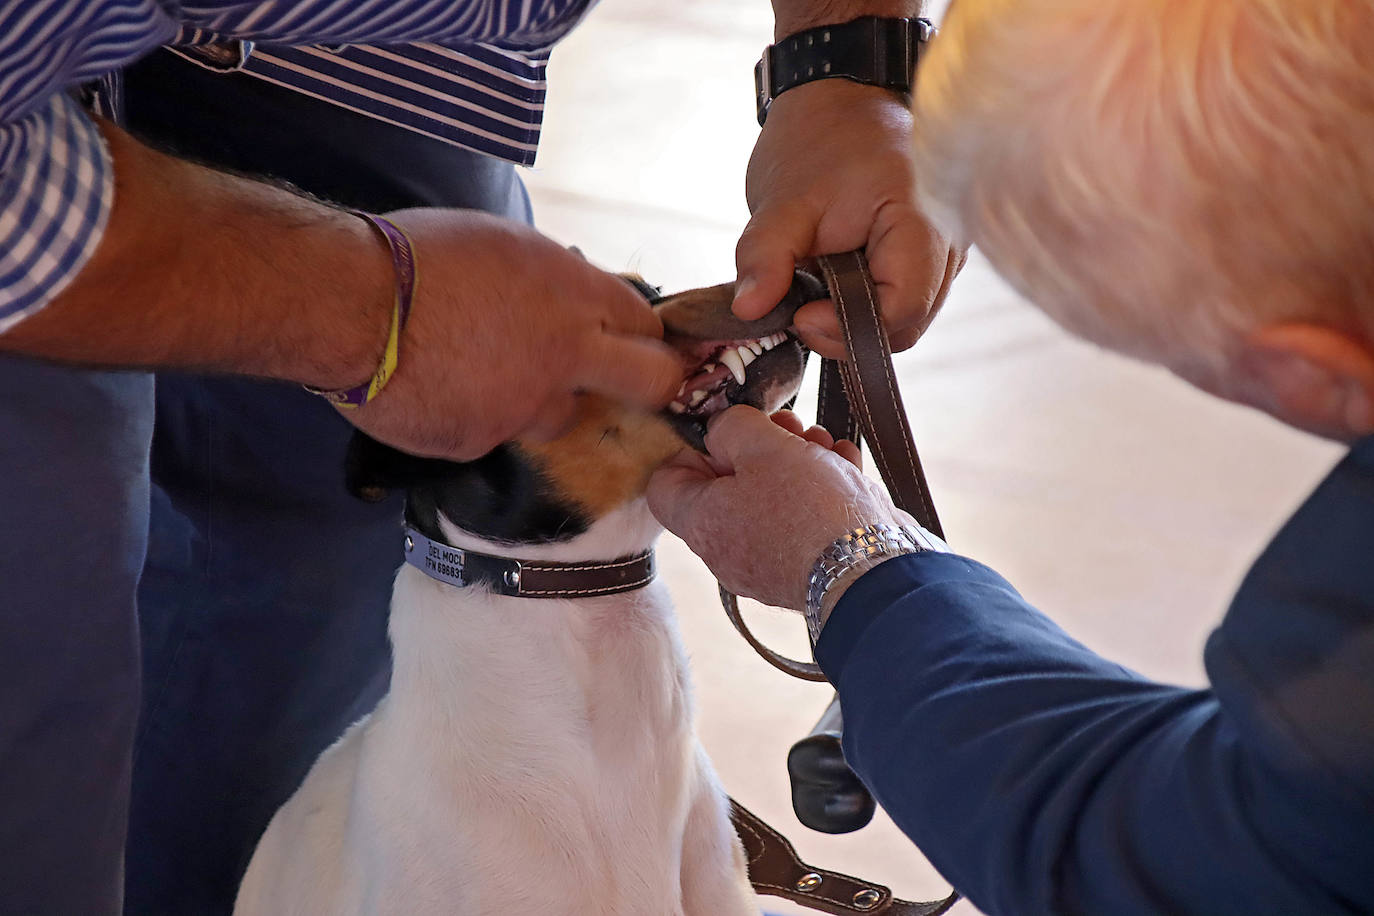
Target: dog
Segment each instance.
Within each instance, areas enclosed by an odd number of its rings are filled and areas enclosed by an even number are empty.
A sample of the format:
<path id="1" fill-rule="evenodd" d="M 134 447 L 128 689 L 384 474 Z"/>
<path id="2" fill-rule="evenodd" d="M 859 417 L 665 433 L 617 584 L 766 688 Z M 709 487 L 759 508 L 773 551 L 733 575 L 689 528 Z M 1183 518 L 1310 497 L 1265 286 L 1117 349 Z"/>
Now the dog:
<path id="1" fill-rule="evenodd" d="M 621 593 L 564 599 L 510 597 L 480 585 L 458 586 L 437 580 L 408 562 L 397 574 L 388 622 L 395 666 L 389 694 L 325 752 L 264 832 L 238 892 L 236 916 L 346 916 L 350 914 L 563 914 L 732 916 L 760 913 L 724 792 L 695 735 L 688 670 L 668 594 L 660 582 Z M 653 287 L 633 281 L 648 296 L 686 367 L 680 396 L 663 412 L 641 411 L 591 396 L 584 398 L 575 428 L 552 443 L 514 441 L 473 462 L 460 464 L 403 455 L 360 436 L 349 451 L 350 488 L 374 499 L 393 488 L 406 488 L 408 526 L 443 559 L 455 548 L 536 563 L 608 561 L 647 552 L 661 532 L 642 499 L 651 471 L 686 445 L 702 450 L 707 418 L 735 403 L 776 410 L 799 388 L 807 352 L 788 329 L 797 306 L 825 295 L 801 271 L 787 300 L 763 320 L 745 323 L 731 315 L 732 283 L 659 299 Z"/>

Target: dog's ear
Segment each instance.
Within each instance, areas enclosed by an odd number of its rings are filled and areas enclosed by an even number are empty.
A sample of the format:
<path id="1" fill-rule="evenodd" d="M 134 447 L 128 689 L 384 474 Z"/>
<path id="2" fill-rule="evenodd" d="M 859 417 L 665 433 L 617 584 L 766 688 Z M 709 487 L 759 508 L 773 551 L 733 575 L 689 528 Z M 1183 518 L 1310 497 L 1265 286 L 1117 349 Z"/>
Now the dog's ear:
<path id="1" fill-rule="evenodd" d="M 512 445 L 502 445 L 475 461 L 462 463 L 409 455 L 355 431 L 348 447 L 345 462 L 345 481 L 350 494 L 369 502 L 380 502 L 396 489 L 407 493 L 407 517 L 430 537 L 440 537 L 437 519 L 440 513 L 457 526 L 482 537 L 499 541 L 556 541 L 585 532 L 589 522 L 582 510 L 559 495 L 531 457 Z"/>
<path id="2" fill-rule="evenodd" d="M 347 449 L 345 459 L 345 486 L 350 494 L 366 502 L 374 503 L 383 501 L 392 489 L 408 487 L 414 480 L 424 459 L 420 459 L 378 442 L 360 431 L 354 430 Z"/>
<path id="3" fill-rule="evenodd" d="M 618 275 L 632 286 L 651 304 L 655 304 L 663 299 L 662 287 L 651 284 L 637 273 L 626 272 Z"/>

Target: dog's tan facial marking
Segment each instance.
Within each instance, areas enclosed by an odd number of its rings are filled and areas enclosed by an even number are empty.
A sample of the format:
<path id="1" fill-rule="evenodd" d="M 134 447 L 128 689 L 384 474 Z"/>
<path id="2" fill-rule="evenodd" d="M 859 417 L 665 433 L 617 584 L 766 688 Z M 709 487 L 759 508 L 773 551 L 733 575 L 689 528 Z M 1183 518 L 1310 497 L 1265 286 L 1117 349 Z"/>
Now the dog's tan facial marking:
<path id="1" fill-rule="evenodd" d="M 777 310 L 757 321 L 743 321 L 732 314 L 733 283 L 675 294 L 659 301 L 654 308 L 665 328 L 665 341 L 683 354 L 684 378 L 678 397 L 664 413 L 630 410 L 606 398 L 584 398 L 574 430 L 555 441 L 546 443 L 522 441 L 515 445 L 553 490 L 546 495 L 576 508 L 592 521 L 642 495 L 652 471 L 687 444 L 700 449 L 708 418 L 732 404 L 743 403 L 767 410 L 775 409 L 796 391 L 806 359 L 802 348 L 788 331 L 795 308 L 816 295 L 816 289 L 799 283 Z"/>
<path id="2" fill-rule="evenodd" d="M 556 491 L 557 497 L 585 511 L 590 518 L 598 518 L 642 494 L 652 471 L 684 446 L 683 440 L 660 414 L 626 409 L 602 397 L 586 397 L 583 401 L 576 427 L 564 436 L 549 443 L 519 442 L 516 447 L 535 464 Z"/>

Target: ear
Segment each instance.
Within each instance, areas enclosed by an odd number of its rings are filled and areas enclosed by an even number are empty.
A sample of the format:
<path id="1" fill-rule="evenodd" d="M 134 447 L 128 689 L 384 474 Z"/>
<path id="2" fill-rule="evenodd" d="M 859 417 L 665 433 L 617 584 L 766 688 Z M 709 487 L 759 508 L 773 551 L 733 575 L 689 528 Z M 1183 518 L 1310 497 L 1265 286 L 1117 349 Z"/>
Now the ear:
<path id="1" fill-rule="evenodd" d="M 351 495 L 366 502 L 376 503 L 385 499 L 391 490 L 406 488 L 411 482 L 411 469 L 406 465 L 422 461 L 381 443 L 355 429 L 349 441 L 345 457 L 345 485 Z"/>
<path id="2" fill-rule="evenodd" d="M 491 540 L 514 542 L 549 542 L 573 537 L 585 531 L 589 523 L 581 509 L 559 498 L 549 480 L 520 449 L 505 443 L 473 462 L 457 463 L 409 455 L 355 431 L 347 452 L 345 474 L 348 491 L 368 502 L 379 502 L 395 489 L 406 493 L 406 518 L 429 537 L 443 537 L 438 522 L 439 514 L 466 531 Z"/>
<path id="3" fill-rule="evenodd" d="M 1351 441 L 1374 432 L 1374 347 L 1360 336 L 1334 328 L 1306 323 L 1283 323 L 1261 327 L 1248 336 L 1237 364 L 1240 387 L 1247 395 L 1243 399 L 1294 426 L 1333 439 Z"/>

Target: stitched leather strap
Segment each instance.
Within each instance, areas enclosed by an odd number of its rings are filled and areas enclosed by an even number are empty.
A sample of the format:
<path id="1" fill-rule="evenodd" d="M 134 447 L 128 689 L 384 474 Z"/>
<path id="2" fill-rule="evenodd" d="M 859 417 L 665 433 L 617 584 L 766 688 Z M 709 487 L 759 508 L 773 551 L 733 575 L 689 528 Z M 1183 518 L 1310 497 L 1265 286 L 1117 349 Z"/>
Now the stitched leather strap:
<path id="1" fill-rule="evenodd" d="M 898 389 L 874 283 L 861 251 L 820 258 L 818 262 L 837 312 L 846 345 L 848 361 L 822 360 L 817 421 L 838 438 L 868 441 L 879 471 L 895 502 L 931 532 L 943 538 L 943 530 L 931 498 Z M 959 898 L 957 892 L 940 901 L 917 903 L 895 899 L 887 888 L 805 865 L 787 840 L 732 799 L 732 818 L 746 848 L 751 881 L 758 892 L 782 897 L 831 914 L 882 913 L 894 916 L 933 916 L 946 912 Z M 841 713 L 836 696 L 810 736 L 795 746 L 789 760 L 794 810 L 805 825 L 830 833 L 854 831 L 870 821 L 874 806 L 871 795 L 844 762 L 840 745 Z M 735 596 L 721 588 L 722 601 L 733 624 L 762 657 L 784 672 L 813 681 L 820 668 L 781 656 L 761 644 L 742 621 Z"/>
<path id="2" fill-rule="evenodd" d="M 883 327 L 876 290 L 863 253 L 855 252 L 820 257 L 819 264 L 835 304 L 849 359 L 839 367 L 854 416 L 872 452 L 876 466 L 897 505 L 914 516 L 924 528 L 942 538 L 943 533 L 916 450 L 897 383 L 886 331 Z M 842 423 L 836 416 L 831 421 Z"/>
<path id="3" fill-rule="evenodd" d="M 479 553 L 434 540 L 413 528 L 407 528 L 404 541 L 405 562 L 436 580 L 460 587 L 479 584 L 500 595 L 525 598 L 578 598 L 617 594 L 646 586 L 655 576 L 653 551 L 615 560 L 590 563 L 562 563 L 547 561 L 528 561 Z"/>
<path id="4" fill-rule="evenodd" d="M 844 874 L 811 866 L 802 861 L 788 840 L 736 801 L 731 799 L 731 820 L 743 842 L 751 884 L 758 893 L 787 899 L 806 907 L 839 916 L 854 916 L 858 914 L 881 914 L 885 916 L 937 916 L 946 912 L 959 897 L 956 893 L 940 901 L 914 902 L 895 898 L 887 886 L 860 880 Z"/>
<path id="5" fill-rule="evenodd" d="M 856 444 L 860 444 L 861 435 L 857 419 L 851 407 L 849 398 L 846 392 L 839 362 L 831 359 L 823 359 L 821 364 L 818 395 L 817 423 L 829 431 L 837 439 L 848 439 Z"/>
<path id="6" fill-rule="evenodd" d="M 838 438 L 848 438 L 858 444 L 861 437 L 868 442 L 876 465 L 896 505 L 910 513 L 927 530 L 943 538 L 943 529 L 931 499 L 899 391 L 886 331 L 882 323 L 878 295 L 862 251 L 823 256 L 817 260 L 835 306 L 849 358 L 841 364 L 829 359 L 822 362 L 818 403 L 818 422 Z M 758 654 L 776 668 L 799 679 L 819 681 L 827 679 L 816 664 L 786 657 L 767 647 L 751 633 L 741 614 L 736 596 L 721 587 L 721 602 L 731 623 Z"/>

